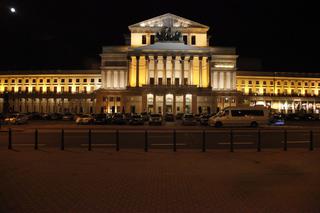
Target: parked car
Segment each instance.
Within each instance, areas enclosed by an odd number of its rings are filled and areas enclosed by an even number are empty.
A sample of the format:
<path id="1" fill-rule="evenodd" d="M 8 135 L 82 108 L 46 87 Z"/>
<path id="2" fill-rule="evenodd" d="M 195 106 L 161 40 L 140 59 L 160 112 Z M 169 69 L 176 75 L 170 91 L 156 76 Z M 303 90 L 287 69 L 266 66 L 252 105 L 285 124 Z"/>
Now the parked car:
<path id="1" fill-rule="evenodd" d="M 108 118 L 107 120 L 107 115 L 102 113 L 103 114 L 97 114 L 93 115 L 93 123 L 96 124 L 100 125 L 107 124 Z"/>
<path id="2" fill-rule="evenodd" d="M 74 118 L 74 114 L 70 113 L 65 113 L 62 118 L 62 120 L 67 121 L 72 121 Z"/>
<path id="3" fill-rule="evenodd" d="M 132 125 L 144 125 L 144 120 L 142 116 L 137 114 L 133 115 L 132 114 L 130 121 L 129 119 L 129 124 Z"/>
<path id="4" fill-rule="evenodd" d="M 29 117 L 23 114 L 15 114 L 7 116 L 4 120 L 5 123 L 12 124 L 24 124 L 28 122 L 29 118 Z"/>
<path id="5" fill-rule="evenodd" d="M 271 116 L 269 123 L 271 125 L 277 126 L 281 126 L 285 125 L 285 119 L 283 115 L 279 114 L 273 114 L 275 115 Z"/>
<path id="6" fill-rule="evenodd" d="M 118 114 L 114 114 L 112 117 L 112 124 L 123 125 L 127 123 L 126 118 L 127 117 L 123 114 L 117 113 Z"/>
<path id="7" fill-rule="evenodd" d="M 51 114 L 50 115 L 50 120 L 61 120 L 63 116 L 63 115 L 59 113 L 53 113 Z"/>
<path id="8" fill-rule="evenodd" d="M 185 113 L 177 113 L 176 116 L 176 120 L 182 120 L 182 118 L 184 114 Z"/>
<path id="9" fill-rule="evenodd" d="M 151 114 L 149 118 L 149 125 L 162 125 L 162 116 L 159 114 Z"/>
<path id="10" fill-rule="evenodd" d="M 171 113 L 166 113 L 164 117 L 164 120 L 168 122 L 174 122 L 174 115 Z"/>
<path id="11" fill-rule="evenodd" d="M 90 115 L 83 115 L 79 116 L 76 120 L 76 123 L 79 124 L 92 124 L 93 122 L 93 117 Z"/>
<path id="12" fill-rule="evenodd" d="M 146 112 L 142 112 L 141 115 L 144 120 L 144 121 L 148 121 L 149 119 L 149 114 Z"/>
<path id="13" fill-rule="evenodd" d="M 208 121 L 211 116 L 212 115 L 206 114 L 202 114 L 199 119 L 200 124 L 203 125 L 208 125 Z"/>
<path id="14" fill-rule="evenodd" d="M 184 114 L 182 118 L 182 125 L 196 125 L 197 123 L 195 116 L 192 114 Z"/>

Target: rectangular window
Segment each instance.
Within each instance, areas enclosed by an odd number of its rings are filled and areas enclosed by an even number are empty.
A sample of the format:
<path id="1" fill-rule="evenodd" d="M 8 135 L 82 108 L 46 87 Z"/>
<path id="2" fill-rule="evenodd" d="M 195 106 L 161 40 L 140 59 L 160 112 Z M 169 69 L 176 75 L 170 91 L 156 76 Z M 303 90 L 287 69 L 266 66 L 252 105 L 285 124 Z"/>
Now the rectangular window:
<path id="1" fill-rule="evenodd" d="M 18 83 L 22 83 L 22 80 L 20 79 L 19 78 Z M 0 82 L 1 82 L 1 81 L 0 80 Z"/>
<path id="2" fill-rule="evenodd" d="M 11 89 L 12 93 L 13 92 L 15 91 L 13 86 Z"/>
<path id="3" fill-rule="evenodd" d="M 80 89 L 78 85 L 76 88 L 76 93 L 79 93 Z"/>
<path id="4" fill-rule="evenodd" d="M 196 45 L 196 36 L 192 36 L 191 39 L 191 43 L 192 45 Z"/>
<path id="5" fill-rule="evenodd" d="M 171 85 L 171 78 L 167 78 L 167 85 Z"/>
<path id="6" fill-rule="evenodd" d="M 80 79 L 76 79 L 76 83 L 79 83 L 80 81 Z"/>
<path id="7" fill-rule="evenodd" d="M 50 79 L 47 79 L 47 83 L 50 83 Z"/>
<path id="8" fill-rule="evenodd" d="M 66 92 L 63 90 L 66 88 L 62 87 L 61 88 L 61 93 L 62 93 Z"/>
<path id="9" fill-rule="evenodd" d="M 15 81 L 16 80 L 12 79 L 11 83 L 15 83 Z"/>
<path id="10" fill-rule="evenodd" d="M 83 79 L 83 82 L 86 83 L 87 81 L 87 79 Z"/>
<path id="11" fill-rule="evenodd" d="M 25 83 L 29 83 L 29 79 L 27 79 L 26 78 Z"/>
<path id="12" fill-rule="evenodd" d="M 120 97 L 116 97 L 116 101 L 119 102 L 120 102 L 121 98 L 120 100 Z"/>
<path id="13" fill-rule="evenodd" d="M 97 80 L 100 82 L 98 83 L 101 83 L 101 79 Z"/>
<path id="14" fill-rule="evenodd" d="M 43 83 L 43 79 L 40 79 L 39 82 L 42 83 Z"/>
<path id="15" fill-rule="evenodd" d="M 109 100 L 111 102 L 115 101 L 114 100 L 114 97 L 110 97 Z"/>
<path id="16" fill-rule="evenodd" d="M 27 87 L 26 86 L 25 90 L 28 94 L 29 91 L 29 88 Z"/>
<path id="17" fill-rule="evenodd" d="M 59 81 L 56 79 L 54 79 L 54 83 L 57 83 Z"/>
<path id="18" fill-rule="evenodd" d="M 155 35 L 151 35 L 150 38 L 150 44 L 154 44 L 155 42 Z"/>
<path id="19" fill-rule="evenodd" d="M 72 79 L 69 79 L 68 82 L 71 83 L 72 83 Z"/>
<path id="20" fill-rule="evenodd" d="M 184 44 L 186 44 L 187 46 L 188 42 L 188 37 L 189 36 L 185 35 L 184 34 L 183 39 Z"/>
<path id="21" fill-rule="evenodd" d="M 253 81 L 248 81 L 248 85 L 249 83 L 251 86 L 252 82 Z"/>
<path id="22" fill-rule="evenodd" d="M 188 78 L 184 78 L 184 85 L 188 85 Z"/>
<path id="23" fill-rule="evenodd" d="M 146 35 L 142 35 L 142 44 L 147 44 L 147 42 Z"/>
<path id="24" fill-rule="evenodd" d="M 154 79 L 155 78 L 150 78 L 150 85 L 154 85 L 155 84 Z"/>
<path id="25" fill-rule="evenodd" d="M 158 78 L 158 85 L 162 85 L 162 78 Z"/>
<path id="26" fill-rule="evenodd" d="M 5 83 L 8 83 L 8 80 L 6 78 Z"/>
<path id="27" fill-rule="evenodd" d="M 36 83 L 36 79 L 34 79 L 33 78 L 32 83 Z"/>
<path id="28" fill-rule="evenodd" d="M 61 83 L 64 83 L 65 81 L 65 79 L 61 79 Z"/>
<path id="29" fill-rule="evenodd" d="M 91 83 L 94 83 L 94 79 L 91 79 Z"/>
<path id="30" fill-rule="evenodd" d="M 86 93 L 87 93 L 87 87 L 83 87 L 83 92 Z"/>
<path id="31" fill-rule="evenodd" d="M 54 87 L 54 93 L 57 93 L 57 87 Z"/>
<path id="32" fill-rule="evenodd" d="M 72 87 L 70 85 L 68 88 L 68 92 L 71 93 L 72 93 Z"/>
<path id="33" fill-rule="evenodd" d="M 178 86 L 179 84 L 179 78 L 175 78 L 175 85 Z"/>
<path id="34" fill-rule="evenodd" d="M 50 87 L 47 87 L 46 91 L 49 93 L 50 91 Z"/>
<path id="35" fill-rule="evenodd" d="M 36 87 L 32 87 L 32 92 L 36 92 Z"/>
<path id="36" fill-rule="evenodd" d="M 21 92 L 22 88 L 21 90 L 21 87 L 18 87 L 18 92 Z"/>
<path id="37" fill-rule="evenodd" d="M 43 87 L 38 88 L 40 89 L 40 93 L 43 93 Z"/>

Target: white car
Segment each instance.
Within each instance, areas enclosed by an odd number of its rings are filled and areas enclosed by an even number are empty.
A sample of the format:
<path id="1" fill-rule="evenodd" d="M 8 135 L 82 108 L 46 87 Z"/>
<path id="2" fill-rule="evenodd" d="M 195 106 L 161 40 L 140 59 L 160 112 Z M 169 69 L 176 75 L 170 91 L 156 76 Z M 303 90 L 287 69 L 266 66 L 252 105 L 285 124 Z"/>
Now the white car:
<path id="1" fill-rule="evenodd" d="M 93 123 L 94 120 L 92 116 L 90 115 L 79 115 L 81 116 L 77 117 L 76 122 L 78 124 L 89 124 Z"/>

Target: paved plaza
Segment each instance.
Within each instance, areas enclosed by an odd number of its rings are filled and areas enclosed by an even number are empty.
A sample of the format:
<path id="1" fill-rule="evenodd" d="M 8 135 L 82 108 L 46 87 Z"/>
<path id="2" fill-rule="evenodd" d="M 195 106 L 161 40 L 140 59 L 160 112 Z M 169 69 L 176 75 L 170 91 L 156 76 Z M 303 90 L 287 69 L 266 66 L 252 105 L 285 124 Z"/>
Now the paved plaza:
<path id="1" fill-rule="evenodd" d="M 224 150 L 202 153 L 197 150 L 181 150 L 175 153 L 168 150 L 153 150 L 147 153 L 140 150 L 122 150 L 118 152 L 112 150 L 96 149 L 91 152 L 81 149 L 59 151 L 55 149 L 41 149 L 37 151 L 28 148 L 21 150 L 0 149 L 0 212 L 127 212 L 297 212 L 320 212 L 320 152 L 316 150 L 311 152 L 301 149 L 290 150 L 286 152 L 278 150 L 264 151 L 259 153 L 252 150 L 243 150 L 232 153 Z"/>

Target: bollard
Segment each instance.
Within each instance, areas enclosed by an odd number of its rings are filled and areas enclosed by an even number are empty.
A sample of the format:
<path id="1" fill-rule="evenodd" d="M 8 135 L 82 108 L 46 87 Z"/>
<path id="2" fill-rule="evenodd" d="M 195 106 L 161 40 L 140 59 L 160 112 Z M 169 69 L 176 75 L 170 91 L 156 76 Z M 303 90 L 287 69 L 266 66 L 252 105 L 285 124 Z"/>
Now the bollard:
<path id="1" fill-rule="evenodd" d="M 284 145 L 283 150 L 286 151 L 287 151 L 287 130 L 284 130 Z"/>
<path id="2" fill-rule="evenodd" d="M 61 132 L 61 145 L 60 149 L 63 150 L 64 150 L 64 129 L 62 129 Z"/>
<path id="3" fill-rule="evenodd" d="M 205 130 L 203 130 L 202 135 L 202 152 L 206 152 L 206 135 Z"/>
<path id="4" fill-rule="evenodd" d="M 116 130 L 116 151 L 119 151 L 120 150 L 119 137 L 119 130 Z"/>
<path id="5" fill-rule="evenodd" d="M 176 131 L 174 128 L 173 133 L 173 151 L 176 152 L 177 151 L 176 148 Z"/>
<path id="6" fill-rule="evenodd" d="M 314 150 L 314 145 L 313 132 L 314 131 L 310 130 L 310 137 L 309 150 L 312 151 Z"/>
<path id="7" fill-rule="evenodd" d="M 91 147 L 92 149 L 91 145 L 92 147 L 91 138 L 91 129 L 89 129 L 88 134 L 88 151 L 90 151 L 92 150 Z"/>
<path id="8" fill-rule="evenodd" d="M 145 144 L 144 151 L 147 152 L 148 152 L 148 133 L 146 129 L 145 132 Z"/>
<path id="9" fill-rule="evenodd" d="M 11 151 L 12 147 L 12 132 L 11 128 L 9 128 L 8 133 L 8 149 L 10 149 Z"/>
<path id="10" fill-rule="evenodd" d="M 233 135 L 233 131 L 231 128 L 230 135 L 230 152 L 234 152 L 234 148 Z"/>
<path id="11" fill-rule="evenodd" d="M 257 147 L 257 152 L 261 152 L 261 132 L 259 128 L 258 132 L 258 136 Z"/>
<path id="12" fill-rule="evenodd" d="M 35 140 L 34 149 L 37 150 L 38 150 L 38 129 L 35 129 Z"/>

